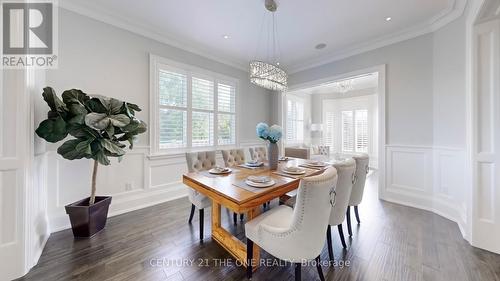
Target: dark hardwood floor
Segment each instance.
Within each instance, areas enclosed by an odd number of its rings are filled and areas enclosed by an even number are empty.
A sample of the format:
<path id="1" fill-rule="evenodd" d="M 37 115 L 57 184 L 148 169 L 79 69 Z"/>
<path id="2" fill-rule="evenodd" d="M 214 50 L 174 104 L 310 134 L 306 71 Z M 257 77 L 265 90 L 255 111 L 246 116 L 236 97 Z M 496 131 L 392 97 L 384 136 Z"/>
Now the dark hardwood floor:
<path id="1" fill-rule="evenodd" d="M 229 254 L 210 238 L 210 210 L 205 211 L 205 242 L 201 245 L 198 237 L 198 214 L 190 226 L 187 222 L 191 204 L 184 198 L 111 218 L 105 230 L 90 240 L 74 240 L 70 229 L 52 234 L 37 266 L 32 269 L 29 274 L 20 280 L 166 280 L 246 280 L 244 268 L 235 265 Z M 375 172 L 368 180 L 364 201 L 360 206 L 361 225 L 357 225 L 353 216 L 353 238 L 349 239 L 344 225 L 348 246 L 347 250 L 342 249 L 336 227 L 332 229 L 335 259 L 345 266 L 322 267 L 327 280 L 434 280 L 457 281 L 461 280 L 480 281 L 500 280 L 500 256 L 471 247 L 461 236 L 457 224 L 429 212 L 377 200 L 377 176 Z M 293 280 L 293 267 L 289 265 L 259 267 L 252 280 Z M 227 211 L 223 221 L 228 228 L 240 237 L 244 237 L 243 223 L 233 226 L 231 213 Z M 302 268 L 302 280 L 319 280 L 314 264 Z M 323 261 L 327 260 L 328 252 L 325 246 L 321 256 Z M 272 261 L 273 257 L 263 253 L 261 258 Z M 185 260 L 194 261 L 192 265 L 186 264 Z M 227 265 L 221 263 L 230 260 Z M 271 207 L 278 203 L 273 202 Z"/>

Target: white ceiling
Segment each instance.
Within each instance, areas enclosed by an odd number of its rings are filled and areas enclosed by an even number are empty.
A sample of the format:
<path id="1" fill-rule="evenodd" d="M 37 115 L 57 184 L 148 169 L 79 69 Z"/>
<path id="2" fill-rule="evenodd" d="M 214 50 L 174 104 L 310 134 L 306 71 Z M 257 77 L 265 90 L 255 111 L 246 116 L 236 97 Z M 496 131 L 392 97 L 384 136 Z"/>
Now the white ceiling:
<path id="1" fill-rule="evenodd" d="M 298 0 L 280 0 L 277 13 L 278 31 L 281 53 L 280 63 L 287 71 L 293 71 L 331 60 L 333 58 L 370 45 L 392 41 L 406 34 L 428 32 L 432 25 L 453 13 L 457 8 L 457 3 L 464 0 L 316 0 L 312 1 Z M 265 32 L 258 49 L 263 17 L 268 14 L 263 5 L 264 0 L 215 0 L 209 1 L 195 0 L 65 0 L 59 3 L 65 8 L 91 16 L 139 32 L 146 30 L 156 38 L 161 38 L 174 45 L 242 67 L 246 67 L 248 61 L 256 57 L 265 58 L 266 54 L 265 41 Z M 327 47 L 321 50 L 313 48 L 319 43 L 326 43 Z M 392 17 L 392 21 L 386 22 L 385 17 Z M 231 39 L 222 39 L 225 34 L 229 35 Z"/>

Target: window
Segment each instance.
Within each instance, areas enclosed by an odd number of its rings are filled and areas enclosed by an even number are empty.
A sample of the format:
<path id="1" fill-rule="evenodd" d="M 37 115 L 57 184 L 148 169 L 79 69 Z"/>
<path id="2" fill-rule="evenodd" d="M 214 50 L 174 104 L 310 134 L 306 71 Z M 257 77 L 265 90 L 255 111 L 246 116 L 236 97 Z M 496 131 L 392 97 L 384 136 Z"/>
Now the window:
<path id="1" fill-rule="evenodd" d="M 287 135 L 287 141 L 291 143 L 295 143 L 302 142 L 304 138 L 304 106 L 303 102 L 289 98 L 287 101 L 287 121 L 286 125 Z"/>
<path id="2" fill-rule="evenodd" d="M 165 60 L 151 55 L 152 77 L 152 103 L 155 113 L 152 117 L 151 123 L 155 129 L 152 133 L 152 137 L 154 144 L 154 149 L 156 153 L 169 150 L 185 150 L 230 145 L 236 145 L 236 81 L 207 71 Z"/>
<path id="3" fill-rule="evenodd" d="M 342 124 L 342 152 L 368 152 L 368 111 L 363 109 L 364 110 L 355 110 L 343 111 L 341 112 Z"/>

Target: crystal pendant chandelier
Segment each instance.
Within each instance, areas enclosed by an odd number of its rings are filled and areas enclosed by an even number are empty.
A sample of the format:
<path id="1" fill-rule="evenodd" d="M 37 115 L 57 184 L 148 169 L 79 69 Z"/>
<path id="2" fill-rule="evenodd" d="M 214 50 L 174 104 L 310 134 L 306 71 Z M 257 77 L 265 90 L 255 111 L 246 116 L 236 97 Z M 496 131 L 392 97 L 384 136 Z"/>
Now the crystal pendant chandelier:
<path id="1" fill-rule="evenodd" d="M 277 3 L 273 0 L 266 0 L 265 5 L 266 9 L 272 13 L 272 41 L 273 63 L 255 60 L 250 62 L 250 82 L 264 88 L 275 91 L 286 91 L 287 87 L 287 81 L 288 77 L 285 71 L 279 67 L 276 56 L 276 42 L 277 44 L 276 36 L 277 30 L 275 22 L 275 15 L 274 13 L 277 9 Z"/>
<path id="2" fill-rule="evenodd" d="M 333 85 L 335 85 L 336 92 L 340 92 L 340 93 L 344 94 L 352 90 L 353 88 L 353 83 L 352 79 L 347 79 L 349 80 L 344 80 L 337 82 Z"/>

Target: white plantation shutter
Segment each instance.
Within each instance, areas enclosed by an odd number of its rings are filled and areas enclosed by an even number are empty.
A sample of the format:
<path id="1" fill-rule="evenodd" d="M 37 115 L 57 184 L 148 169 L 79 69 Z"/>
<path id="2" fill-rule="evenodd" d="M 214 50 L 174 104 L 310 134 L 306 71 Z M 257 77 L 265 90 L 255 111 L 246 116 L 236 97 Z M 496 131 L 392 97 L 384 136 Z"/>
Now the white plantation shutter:
<path id="1" fill-rule="evenodd" d="M 292 142 L 299 142 L 303 141 L 304 135 L 304 104 L 298 101 L 289 99 L 287 102 L 287 121 L 286 119 L 287 129 L 286 135 L 287 137 L 287 141 Z"/>
<path id="2" fill-rule="evenodd" d="M 218 145 L 232 145 L 236 143 L 236 112 L 235 91 L 235 87 L 233 86 L 222 83 L 218 83 L 217 88 L 218 112 L 218 125 L 217 129 L 218 135 Z"/>
<path id="3" fill-rule="evenodd" d="M 355 132 L 356 152 L 368 152 L 368 111 L 366 110 L 356 110 L 355 113 L 355 127 L 356 125 Z"/>
<path id="4" fill-rule="evenodd" d="M 160 70 L 158 79 L 159 87 L 159 145 L 161 149 L 187 147 L 187 134 L 186 130 L 187 126 L 187 75 L 164 70 Z"/>
<path id="5" fill-rule="evenodd" d="M 236 82 L 226 82 L 218 81 L 219 75 L 201 70 L 192 73 L 189 66 L 175 67 L 155 62 L 155 85 L 157 93 L 155 97 L 156 112 L 155 124 L 155 150 L 158 151 L 182 148 L 184 151 L 194 147 L 212 149 L 219 145 L 236 145 L 236 113 Z M 224 81 L 232 81 L 232 78 L 225 78 Z"/>
<path id="6" fill-rule="evenodd" d="M 330 147 L 331 149 L 335 149 L 335 135 L 336 131 L 335 122 L 335 112 L 329 111 L 327 113 L 326 111 L 325 138 L 325 145 Z"/>
<path id="7" fill-rule="evenodd" d="M 214 145 L 214 82 L 196 77 L 192 77 L 191 81 L 192 101 L 191 129 L 192 133 L 192 137 L 191 142 L 193 147 L 202 147 Z"/>
<path id="8" fill-rule="evenodd" d="M 346 152 L 350 152 L 354 151 L 354 128 L 353 111 L 343 111 L 341 112 L 342 124 L 342 150 Z"/>

